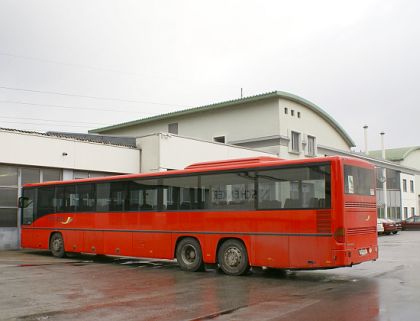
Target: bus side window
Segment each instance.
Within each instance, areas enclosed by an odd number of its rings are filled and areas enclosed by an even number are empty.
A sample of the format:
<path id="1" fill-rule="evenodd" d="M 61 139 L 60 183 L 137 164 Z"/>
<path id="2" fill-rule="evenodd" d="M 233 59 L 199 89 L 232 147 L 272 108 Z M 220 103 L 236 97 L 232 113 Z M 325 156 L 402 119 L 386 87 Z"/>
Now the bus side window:
<path id="1" fill-rule="evenodd" d="M 54 205 L 56 209 L 56 213 L 65 212 L 74 212 L 75 210 L 76 201 L 75 186 L 73 185 L 61 185 L 56 187 L 56 191 L 54 201 Z"/>
<path id="2" fill-rule="evenodd" d="M 53 187 L 41 187 L 38 189 L 37 208 L 37 213 L 36 218 L 39 218 L 45 215 L 55 213 L 54 198 L 55 200 L 55 188 Z"/>
<path id="3" fill-rule="evenodd" d="M 77 185 L 76 196 L 76 210 L 79 212 L 90 212 L 95 211 L 95 205 L 96 201 L 95 196 L 95 185 L 93 184 L 79 184 Z"/>
<path id="4" fill-rule="evenodd" d="M 100 183 L 96 184 L 96 211 L 101 212 L 106 212 L 110 210 L 110 201 L 111 203 L 110 194 L 110 183 Z"/>
<path id="5" fill-rule="evenodd" d="M 129 211 L 156 211 L 158 208 L 158 192 L 159 190 L 158 179 L 146 179 L 144 180 L 137 180 L 128 182 L 128 203 L 127 207 Z"/>
<path id="6" fill-rule="evenodd" d="M 111 182 L 110 201 L 110 210 L 113 211 L 122 211 L 126 210 L 127 204 L 126 206 L 126 201 L 128 201 L 127 190 L 128 186 L 127 182 L 122 181 L 124 182 Z"/>
<path id="7" fill-rule="evenodd" d="M 309 166 L 302 166 L 290 168 L 282 168 L 258 171 L 258 209 L 280 209 L 282 203 L 284 209 L 305 209 L 330 208 L 330 169 L 329 165 L 311 165 Z"/>
<path id="8" fill-rule="evenodd" d="M 201 202 L 201 207 L 204 209 L 239 210 L 251 210 L 255 209 L 255 199 L 256 195 L 255 188 L 255 172 L 241 171 L 237 172 L 204 175 L 200 176 Z"/>
<path id="9" fill-rule="evenodd" d="M 189 176 L 185 177 L 178 177 L 164 178 L 162 183 L 163 187 L 162 189 L 163 191 L 162 210 L 185 210 L 198 209 L 199 205 L 198 196 L 199 198 L 198 180 L 198 176 Z"/>

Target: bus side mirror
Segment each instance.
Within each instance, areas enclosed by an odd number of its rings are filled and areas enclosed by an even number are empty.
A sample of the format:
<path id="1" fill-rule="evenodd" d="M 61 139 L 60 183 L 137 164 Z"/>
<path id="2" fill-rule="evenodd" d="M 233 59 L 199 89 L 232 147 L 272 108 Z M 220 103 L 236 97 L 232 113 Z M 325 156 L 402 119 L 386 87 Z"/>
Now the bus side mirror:
<path id="1" fill-rule="evenodd" d="M 27 208 L 30 204 L 31 206 L 32 201 L 27 197 L 19 197 L 18 204 L 20 209 L 21 208 Z"/>

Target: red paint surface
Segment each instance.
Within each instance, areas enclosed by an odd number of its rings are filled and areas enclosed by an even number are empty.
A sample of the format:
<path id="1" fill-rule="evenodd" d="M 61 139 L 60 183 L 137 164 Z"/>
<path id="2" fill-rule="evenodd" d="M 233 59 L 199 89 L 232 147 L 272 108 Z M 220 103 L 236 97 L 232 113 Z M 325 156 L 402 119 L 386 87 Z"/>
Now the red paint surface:
<path id="1" fill-rule="evenodd" d="M 207 162 L 204 167 L 196 166 L 192 169 L 148 174 L 137 174 L 63 182 L 32 184 L 26 186 L 41 186 L 85 181 L 93 182 L 146 177 L 164 176 L 174 174 L 194 173 L 210 171 L 296 164 L 331 161 L 331 209 L 295 210 L 222 211 L 155 212 L 63 213 L 46 215 L 38 219 L 31 225 L 22 226 L 22 247 L 48 249 L 50 235 L 56 231 L 62 232 L 66 251 L 166 259 L 174 258 L 176 242 L 180 237 L 191 236 L 198 239 L 202 248 L 203 258 L 206 263 L 215 263 L 217 256 L 217 245 L 225 238 L 237 238 L 243 240 L 248 252 L 250 265 L 283 268 L 326 268 L 342 266 L 348 266 L 377 258 L 376 207 L 376 196 L 344 195 L 343 176 L 343 163 L 373 169 L 369 163 L 357 159 L 338 157 L 327 157 L 308 160 L 258 160 L 253 163 L 248 161 L 231 165 L 224 163 L 222 167 L 211 166 Z M 321 230 L 316 219 L 322 216 L 331 218 L 331 227 L 329 231 Z M 339 228 L 345 228 L 344 243 L 338 243 L 332 235 Z M 370 249 L 371 252 L 363 256 L 359 255 L 359 249 Z M 345 204 L 349 202 L 360 204 L 350 208 Z M 261 235 L 261 233 L 283 234 L 287 235 Z M 64 225 L 69 216 L 74 220 Z M 332 236 L 315 236 L 326 233 Z"/>

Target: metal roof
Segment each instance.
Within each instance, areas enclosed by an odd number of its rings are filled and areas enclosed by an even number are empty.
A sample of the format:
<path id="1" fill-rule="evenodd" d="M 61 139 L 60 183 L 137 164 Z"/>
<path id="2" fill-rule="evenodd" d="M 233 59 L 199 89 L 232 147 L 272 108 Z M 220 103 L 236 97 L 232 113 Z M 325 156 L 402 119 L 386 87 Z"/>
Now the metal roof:
<path id="1" fill-rule="evenodd" d="M 182 110 L 158 115 L 109 126 L 90 130 L 89 133 L 104 133 L 111 130 L 123 128 L 168 119 L 200 112 L 208 111 L 238 105 L 269 99 L 280 98 L 296 102 L 310 109 L 316 113 L 331 125 L 342 137 L 349 146 L 350 147 L 354 147 L 355 143 L 345 131 L 331 116 L 318 106 L 305 99 L 290 93 L 278 91 L 271 92 L 243 98 L 197 107 Z"/>
<path id="2" fill-rule="evenodd" d="M 124 147 L 131 148 L 136 148 L 135 137 L 122 137 L 103 135 L 90 134 L 76 133 L 54 132 L 40 132 L 24 130 L 5 128 L 0 127 L 0 131 L 11 132 L 17 133 L 34 135 L 48 137 L 54 137 L 62 139 L 69 139 L 82 142 L 97 143 L 105 145 Z"/>
<path id="3" fill-rule="evenodd" d="M 411 152 L 418 150 L 420 150 L 420 146 L 413 146 L 411 147 L 396 148 L 390 149 L 386 149 L 385 152 L 386 160 L 395 161 L 401 161 L 405 159 Z M 374 150 L 376 151 L 371 151 L 369 152 L 369 156 L 380 159 L 382 158 L 382 151 L 380 150 Z"/>

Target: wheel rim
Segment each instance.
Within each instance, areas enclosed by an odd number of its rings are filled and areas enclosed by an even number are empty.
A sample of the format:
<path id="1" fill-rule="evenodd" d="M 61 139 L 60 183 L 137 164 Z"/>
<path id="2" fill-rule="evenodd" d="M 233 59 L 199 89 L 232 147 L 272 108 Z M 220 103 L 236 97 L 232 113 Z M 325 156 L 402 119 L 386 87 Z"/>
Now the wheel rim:
<path id="1" fill-rule="evenodd" d="M 195 247 L 189 244 L 183 247 L 182 254 L 181 256 L 183 261 L 184 262 L 189 265 L 194 264 L 197 258 L 197 251 Z"/>
<path id="2" fill-rule="evenodd" d="M 224 254 L 224 261 L 228 267 L 233 268 L 235 268 L 239 266 L 242 262 L 242 253 L 240 249 L 236 247 L 231 247 L 227 249 Z"/>
<path id="3" fill-rule="evenodd" d="M 56 252 L 59 252 L 60 251 L 62 247 L 62 243 L 60 238 L 58 237 L 57 237 L 53 239 L 52 246 L 52 250 Z"/>

